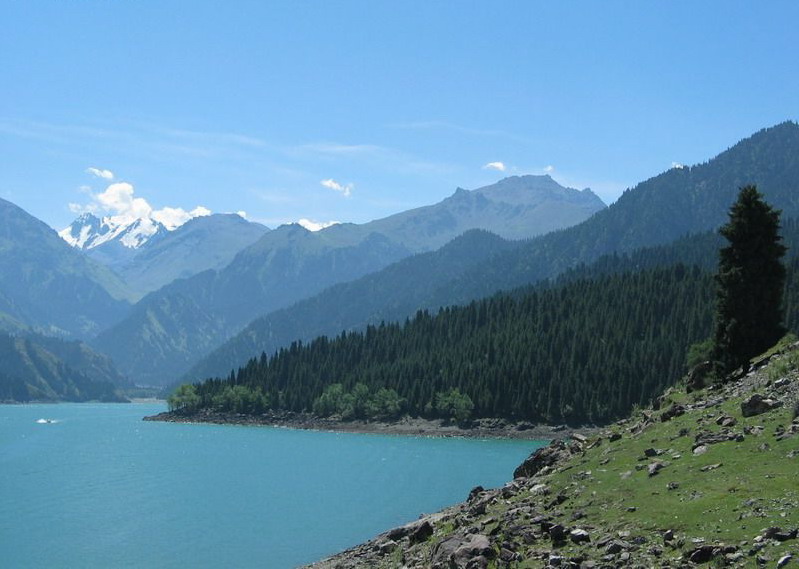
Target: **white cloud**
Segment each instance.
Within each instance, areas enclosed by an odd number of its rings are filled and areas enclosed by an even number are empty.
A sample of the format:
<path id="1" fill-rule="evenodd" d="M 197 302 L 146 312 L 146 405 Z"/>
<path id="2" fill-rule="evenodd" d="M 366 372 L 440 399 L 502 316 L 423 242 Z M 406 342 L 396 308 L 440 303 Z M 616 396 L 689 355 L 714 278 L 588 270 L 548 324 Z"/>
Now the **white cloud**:
<path id="1" fill-rule="evenodd" d="M 234 212 L 242 218 L 245 219 L 247 219 L 247 212 L 242 210 L 238 210 L 240 211 Z"/>
<path id="2" fill-rule="evenodd" d="M 682 164 L 678 162 L 672 162 L 671 164 L 671 168 L 676 169 L 683 169 L 685 166 Z"/>
<path id="3" fill-rule="evenodd" d="M 155 220 L 163 224 L 167 229 L 172 230 L 182 225 L 191 219 L 198 217 L 211 215 L 211 211 L 202 206 L 199 206 L 188 212 L 182 208 L 163 207 L 161 210 L 153 211 L 151 217 Z"/>
<path id="4" fill-rule="evenodd" d="M 297 223 L 306 229 L 312 232 L 315 232 L 340 223 L 339 221 L 318 222 L 314 221 L 304 218 L 297 220 Z"/>
<path id="5" fill-rule="evenodd" d="M 179 207 L 172 207 L 166 206 L 156 211 L 146 199 L 135 196 L 135 189 L 133 185 L 127 182 L 116 182 L 107 186 L 105 190 L 99 193 L 91 193 L 82 188 L 81 192 L 88 193 L 90 201 L 86 204 L 68 203 L 69 210 L 76 214 L 90 213 L 107 217 L 115 224 L 128 224 L 138 219 L 152 220 L 162 223 L 167 229 L 172 230 L 197 217 L 210 215 L 212 212 L 204 206 L 197 206 L 189 212 Z"/>
<path id="6" fill-rule="evenodd" d="M 340 193 L 345 197 L 351 197 L 351 192 L 354 187 L 354 185 L 350 183 L 350 184 L 343 185 L 339 183 L 332 179 L 321 180 L 320 184 L 325 187 L 333 190 Z"/>
<path id="7" fill-rule="evenodd" d="M 555 168 L 553 165 L 548 165 L 543 169 L 545 173 L 549 174 L 553 172 L 554 172 Z"/>
<path id="8" fill-rule="evenodd" d="M 109 185 L 106 190 L 91 197 L 96 201 L 103 210 L 113 214 L 117 217 L 132 221 L 139 218 L 149 218 L 153 211 L 153 209 L 147 201 L 143 198 L 134 197 L 135 190 L 131 184 L 126 182 L 117 182 Z"/>
<path id="9" fill-rule="evenodd" d="M 502 162 L 497 161 L 491 162 L 486 164 L 481 168 L 489 170 L 494 170 L 502 172 L 506 171 L 506 165 Z"/>
<path id="10" fill-rule="evenodd" d="M 93 167 L 86 168 L 86 172 L 100 178 L 107 180 L 113 180 L 114 176 L 113 172 L 107 169 L 101 169 Z"/>

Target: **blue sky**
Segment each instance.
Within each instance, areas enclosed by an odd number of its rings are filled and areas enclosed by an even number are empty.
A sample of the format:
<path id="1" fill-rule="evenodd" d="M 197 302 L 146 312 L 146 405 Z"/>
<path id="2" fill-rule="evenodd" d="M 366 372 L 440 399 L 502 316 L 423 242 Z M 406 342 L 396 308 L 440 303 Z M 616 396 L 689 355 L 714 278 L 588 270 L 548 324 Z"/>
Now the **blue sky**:
<path id="1" fill-rule="evenodd" d="M 443 199 L 458 187 L 475 188 L 512 174 L 548 172 L 561 183 L 580 188 L 590 186 L 608 203 L 629 187 L 678 163 L 702 162 L 761 128 L 799 117 L 799 48 L 796 40 L 797 2 L 291 2 L 194 2 L 0 2 L 0 195 L 59 229 L 67 224 L 112 183 L 126 183 L 129 191 L 155 209 L 203 207 L 215 212 L 246 211 L 249 218 L 273 225 L 303 218 L 362 222 Z M 113 180 L 91 174 L 87 168 L 110 170 Z M 484 167 L 501 161 L 506 171 Z"/>

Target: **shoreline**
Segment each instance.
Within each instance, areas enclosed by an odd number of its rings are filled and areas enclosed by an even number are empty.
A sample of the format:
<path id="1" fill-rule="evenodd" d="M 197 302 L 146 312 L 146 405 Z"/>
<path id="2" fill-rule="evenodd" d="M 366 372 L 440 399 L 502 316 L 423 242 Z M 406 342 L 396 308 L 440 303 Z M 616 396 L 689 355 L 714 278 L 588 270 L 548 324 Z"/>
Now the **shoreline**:
<path id="1" fill-rule="evenodd" d="M 188 415 L 167 411 L 155 415 L 143 417 L 143 421 L 154 421 L 192 424 L 198 423 L 225 425 L 280 427 L 293 429 L 362 434 L 376 434 L 433 437 L 452 437 L 484 439 L 545 440 L 567 437 L 576 432 L 584 433 L 595 429 L 595 427 L 583 427 L 579 428 L 534 424 L 525 421 L 515 422 L 493 418 L 472 420 L 466 428 L 441 420 L 435 420 L 405 416 L 394 422 L 372 421 L 342 421 L 335 419 L 317 417 L 310 414 L 289 412 L 269 412 L 257 416 L 251 415 L 205 411 L 192 415 Z"/>

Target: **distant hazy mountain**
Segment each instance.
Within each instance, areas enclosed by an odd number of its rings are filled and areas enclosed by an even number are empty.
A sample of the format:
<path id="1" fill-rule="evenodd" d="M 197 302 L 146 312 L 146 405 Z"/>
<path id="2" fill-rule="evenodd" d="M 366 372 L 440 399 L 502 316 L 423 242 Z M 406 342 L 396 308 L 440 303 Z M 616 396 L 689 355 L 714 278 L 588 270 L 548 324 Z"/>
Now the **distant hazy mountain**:
<path id="1" fill-rule="evenodd" d="M 94 353 L 85 344 L 37 336 L 16 337 L 0 332 L 0 401 L 84 401 L 88 400 L 119 401 L 125 400 L 117 391 L 117 386 L 127 386 L 126 382 L 107 357 Z"/>
<path id="2" fill-rule="evenodd" d="M 128 222 L 118 222 L 108 217 L 101 219 L 89 213 L 82 215 L 58 234 L 70 245 L 85 252 L 89 257 L 115 270 L 123 279 L 137 298 L 160 288 L 178 278 L 186 278 L 209 269 L 220 269 L 229 263 L 238 252 L 258 240 L 269 229 L 260 224 L 248 222 L 237 214 L 219 214 L 196 217 L 172 230 L 151 218 L 143 218 Z"/>
<path id="3" fill-rule="evenodd" d="M 474 263 L 464 262 L 464 249 L 453 244 L 436 252 L 409 258 L 359 280 L 334 287 L 290 307 L 257 319 L 236 336 L 199 362 L 185 378 L 194 379 L 224 374 L 264 351 L 269 353 L 298 339 L 307 340 L 321 334 L 334 335 L 345 329 L 359 329 L 370 323 L 403 319 L 419 309 L 462 303 L 554 276 L 581 263 L 589 263 L 608 253 L 632 251 L 644 247 L 667 243 L 685 235 L 714 229 L 726 220 L 726 213 L 741 185 L 756 183 L 770 202 L 783 209 L 785 219 L 799 215 L 799 127 L 794 123 L 783 123 L 742 141 L 709 162 L 689 168 L 672 169 L 629 190 L 612 206 L 579 225 L 525 242 L 510 243 L 496 248 L 492 257 L 477 255 Z M 719 239 L 705 235 L 699 240 L 681 240 L 668 258 L 707 263 L 707 258 L 695 256 L 697 247 L 704 254 L 715 247 Z M 479 244 L 491 239 L 486 234 L 469 235 L 469 248 L 486 251 Z"/>
<path id="4" fill-rule="evenodd" d="M 133 258 L 126 264 L 117 268 L 118 273 L 132 289 L 143 295 L 156 290 L 180 278 L 187 278 L 210 269 L 218 270 L 230 263 L 238 252 L 255 242 L 270 229 L 260 224 L 249 222 L 237 214 L 216 214 L 195 218 L 141 247 Z"/>
<path id="5" fill-rule="evenodd" d="M 35 330 L 43 333 L 87 338 L 121 319 L 130 307 L 128 289 L 117 276 L 105 267 L 89 259 L 68 245 L 49 227 L 10 202 L 0 199 L 0 329 L 13 330 Z"/>
<path id="6" fill-rule="evenodd" d="M 548 176 L 511 177 L 491 186 L 472 191 L 460 190 L 438 204 L 412 210 L 362 225 L 340 224 L 313 233 L 298 225 L 283 226 L 262 236 L 257 242 L 241 251 L 229 265 L 219 271 L 202 273 L 173 283 L 142 299 L 126 320 L 97 338 L 95 345 L 113 358 L 123 372 L 142 384 L 162 385 L 182 374 L 199 358 L 238 331 L 254 318 L 315 294 L 329 286 L 359 278 L 419 251 L 433 250 L 467 230 L 475 227 L 493 230 L 510 237 L 529 237 L 569 223 L 575 223 L 604 208 L 604 204 L 589 190 L 578 191 L 560 186 Z"/>
<path id="7" fill-rule="evenodd" d="M 577 190 L 561 186 L 548 175 L 526 175 L 505 178 L 494 184 L 471 191 L 458 188 L 453 195 L 434 205 L 413 209 L 359 226 L 362 231 L 380 233 L 416 252 L 434 250 L 470 229 L 484 229 L 507 239 L 525 239 L 574 225 L 583 221 L 595 213 L 605 208 L 605 203 L 589 189 Z"/>

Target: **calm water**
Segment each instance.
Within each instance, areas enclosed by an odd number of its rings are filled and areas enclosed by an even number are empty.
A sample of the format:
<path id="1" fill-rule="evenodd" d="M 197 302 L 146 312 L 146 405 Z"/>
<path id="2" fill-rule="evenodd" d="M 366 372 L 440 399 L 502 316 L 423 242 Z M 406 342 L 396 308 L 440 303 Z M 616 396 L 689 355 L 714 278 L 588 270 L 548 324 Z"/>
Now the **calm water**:
<path id="1" fill-rule="evenodd" d="M 325 433 L 270 428 L 154 423 L 140 421 L 143 416 L 164 410 L 161 405 L 57 404 L 51 405 L 0 406 L 0 563 L 4 567 L 250 567 L 285 568 L 311 562 L 444 506 L 463 500 L 474 485 L 499 486 L 510 479 L 514 468 L 539 444 L 528 441 L 487 441 Z M 57 421 L 50 424 L 36 423 L 41 417 Z"/>

